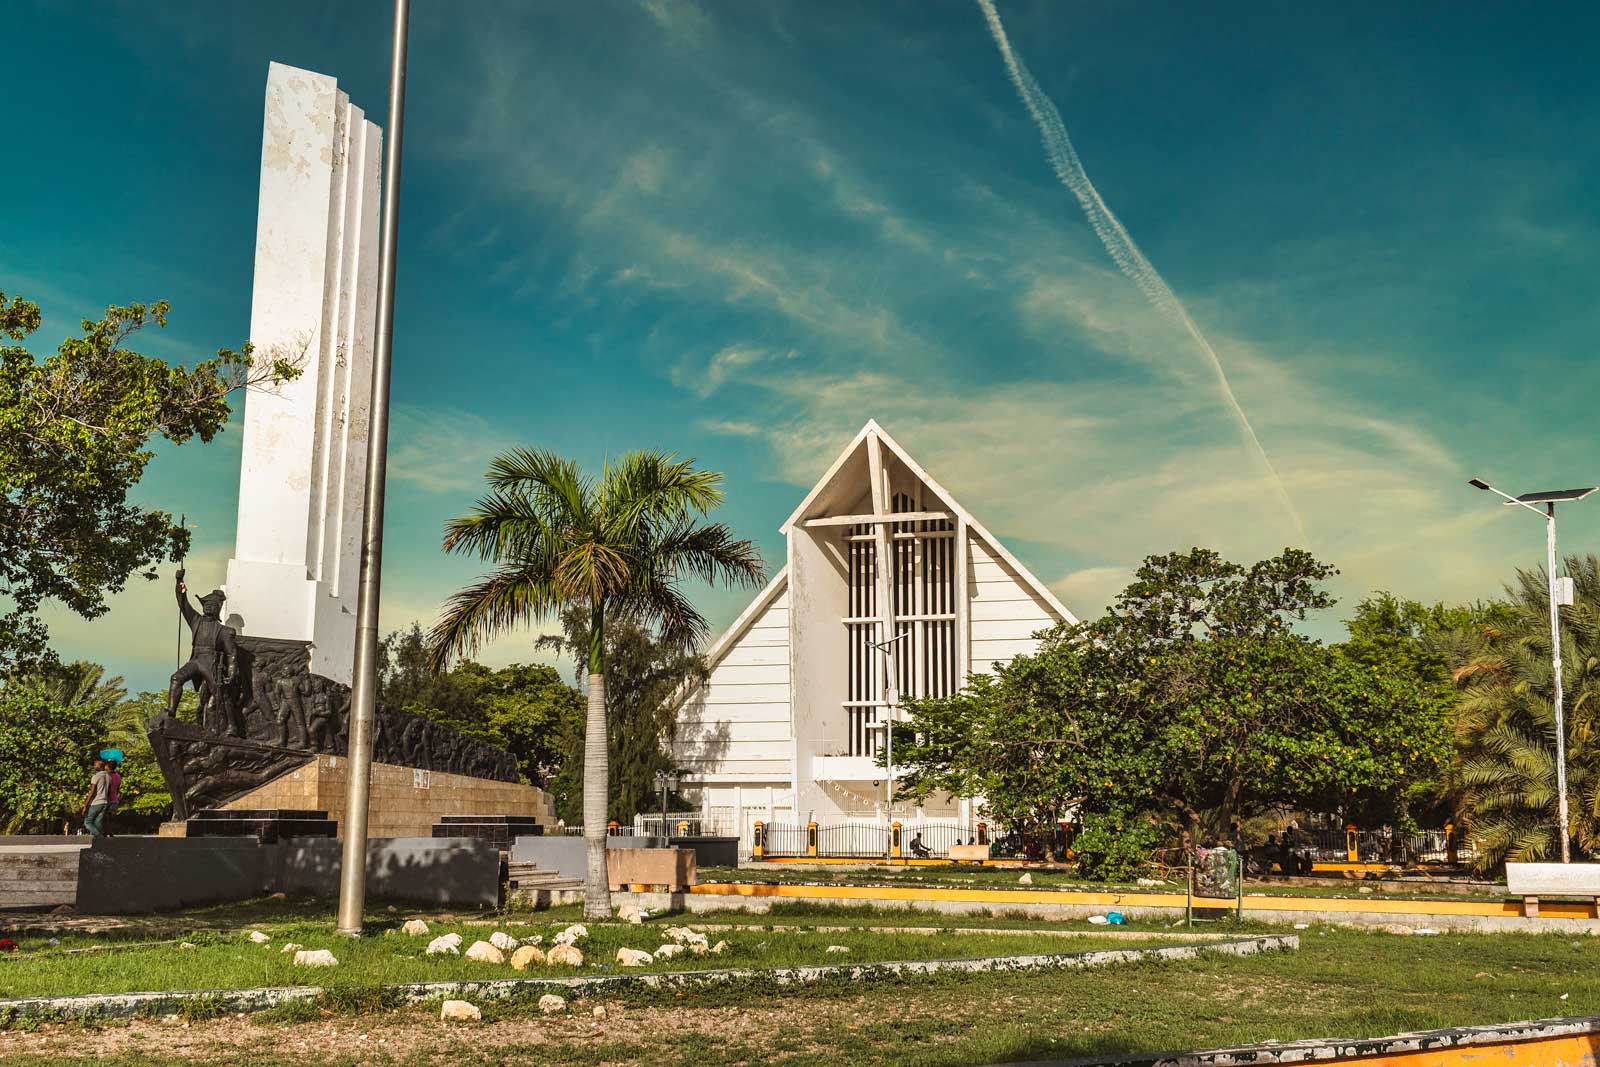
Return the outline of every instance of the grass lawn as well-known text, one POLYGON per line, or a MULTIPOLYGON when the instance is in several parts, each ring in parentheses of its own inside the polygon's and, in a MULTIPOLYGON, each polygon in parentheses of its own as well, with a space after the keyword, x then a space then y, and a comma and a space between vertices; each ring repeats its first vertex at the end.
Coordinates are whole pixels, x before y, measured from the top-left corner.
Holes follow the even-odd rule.
MULTIPOLYGON (((186 934, 182 942, 111 941, 97 935, 59 935, 55 946, 39 934, 21 938, 19 955, 0 959, 0 998, 95 993, 314 985, 372 986, 395 983, 517 977, 566 977, 620 972, 681 971, 736 967, 776 968, 819 964, 1088 951, 1103 947, 1131 947, 1148 939, 1162 940, 1163 928, 1153 926, 1143 938, 1074 937, 1067 939, 1015 928, 953 937, 847 929, 824 932, 802 929, 772 930, 741 922, 737 929, 712 934, 708 940, 727 942, 723 953, 694 956, 687 952, 637 968, 622 969, 614 963, 620 947, 653 951, 664 944, 667 927, 694 923, 687 917, 657 919, 638 927, 589 924, 589 937, 578 943, 586 958, 583 968, 536 965, 524 971, 448 955, 429 956, 423 952, 430 938, 453 931, 463 938, 461 951, 499 929, 521 939, 541 938, 545 948, 567 923, 540 913, 537 918, 504 917, 496 926, 434 918, 427 936, 410 937, 394 930, 355 941, 337 936, 328 920, 260 921, 249 926, 271 936, 267 944, 251 942, 242 928, 223 934, 205 930, 186 934), (294 966, 292 952, 281 951, 285 943, 333 951, 339 967, 320 969, 294 966), (829 946, 843 946, 849 952, 828 954, 829 946), (105 951, 80 951, 95 945, 105 946, 105 951)), ((1182 939, 1165 932, 1167 943, 1182 939)))
POLYGON ((423 1009, 305 1012, 291 1020, 256 1017, 184 1022, 142 1021, 96 1027, 53 1025, 36 1032, 0 1034, 0 1055, 8 1064, 81 1063, 144 1065, 247 1062, 277 1067, 364 1063, 480 1065, 523 1061, 554 1065, 650 1065, 654 1067, 718 1067, 781 1061, 801 1067, 843 1067, 890 1062, 936 1067, 1219 1045, 1316 1036, 1374 1036, 1427 1028, 1600 1012, 1600 939, 1547 935, 1446 935, 1427 937, 1316 928, 1302 932, 1300 952, 1123 965, 1090 971, 901 979, 861 984, 834 982, 777 994, 732 988, 690 992, 644 992, 575 1003, 570 1013, 543 1017, 529 1000, 484 1004, 484 1023, 448 1026, 423 1009))
MULTIPOLYGON (((974 866, 924 866, 842 865, 834 867, 793 867, 753 864, 742 867, 705 867, 698 872, 702 882, 773 884, 907 885, 959 888, 1012 889, 1021 888, 1116 892, 1184 893, 1183 883, 1177 880, 1146 886, 1085 881, 1072 872, 1041 869, 1028 870, 1032 885, 1019 885, 1022 870, 974 866)), ((1372 895, 1392 899, 1477 900, 1504 895, 1504 886, 1464 888, 1441 885, 1404 885, 1392 880, 1373 882, 1352 879, 1321 885, 1282 881, 1266 882, 1247 880, 1246 895, 1325 897, 1364 897, 1363 888, 1371 890, 1372 895)))

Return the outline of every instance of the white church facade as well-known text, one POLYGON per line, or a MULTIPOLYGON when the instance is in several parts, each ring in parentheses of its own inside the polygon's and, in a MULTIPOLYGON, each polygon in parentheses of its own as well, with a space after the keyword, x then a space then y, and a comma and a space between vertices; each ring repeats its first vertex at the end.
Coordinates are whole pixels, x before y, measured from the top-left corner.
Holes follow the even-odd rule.
MULTIPOLYGON (((1036 632, 1075 618, 1043 583, 875 422, 868 422, 782 525, 787 540, 786 563, 706 655, 710 677, 686 695, 677 712, 673 751, 685 795, 698 799, 704 819, 747 842, 755 820, 789 826, 870 820, 882 825, 886 805, 885 771, 876 761, 891 703, 957 692, 967 678, 1034 649, 1036 632)), ((970 826, 971 799, 934 797, 918 810, 896 801, 895 819, 953 821, 970 826)))

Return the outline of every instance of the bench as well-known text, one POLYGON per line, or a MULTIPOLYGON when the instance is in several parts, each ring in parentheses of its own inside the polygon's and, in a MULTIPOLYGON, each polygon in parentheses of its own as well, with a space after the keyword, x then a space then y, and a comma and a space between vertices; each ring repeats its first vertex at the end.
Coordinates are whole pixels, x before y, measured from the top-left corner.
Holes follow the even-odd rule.
POLYGON ((982 862, 988 860, 990 853, 990 847, 986 845, 969 844, 971 845, 954 844, 949 847, 947 855, 950 860, 957 862, 982 862))
POLYGON ((1600 864, 1588 863, 1506 863, 1507 882, 1509 894, 1523 899, 1525 917, 1538 917, 1540 897, 1582 898, 1593 902, 1600 910, 1600 864))

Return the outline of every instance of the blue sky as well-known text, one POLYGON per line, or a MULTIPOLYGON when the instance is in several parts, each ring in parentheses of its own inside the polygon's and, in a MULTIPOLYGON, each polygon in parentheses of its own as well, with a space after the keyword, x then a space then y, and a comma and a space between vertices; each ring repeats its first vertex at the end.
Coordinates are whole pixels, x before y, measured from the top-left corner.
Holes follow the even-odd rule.
MULTIPOLYGON (((438 553, 440 524, 470 504, 488 456, 509 444, 546 446, 593 463, 630 447, 668 447, 728 474, 727 520, 781 562, 777 524, 867 417, 876 417, 1081 615, 1096 614, 1143 555, 1199 544, 1253 559, 1300 539, 1194 338, 1120 270, 1051 162, 976 2, 636 2, 414 3, 394 369, 394 422, 384 601, 386 627, 428 618, 476 568, 438 553)), ((1492 595, 1511 569, 1543 558, 1539 525, 1463 485, 1475 473, 1517 491, 1593 481, 1600 224, 1600 82, 1588 52, 1600 29, 1594 5, 997 3, 1011 45, 1055 106, 1097 191, 1213 348, 1314 552, 1338 566, 1344 604, 1377 587, 1429 599, 1492 595)), ((140 349, 183 362, 247 339, 264 80, 271 59, 331 74, 381 124, 386 90, 387 3, 82 3, 0 0, 9 45, 0 93, 11 105, 10 165, 0 169, 0 288, 38 300, 47 318, 32 347, 49 350, 74 322, 115 301, 171 299, 172 324, 140 349)), ((196 519, 195 583, 220 582, 233 539, 239 434, 161 453, 140 488, 141 499, 196 519)), ((140 688, 160 683, 176 653, 167 583, 132 587, 101 621, 52 620, 63 652, 104 661, 140 688)), ((1600 507, 1577 505, 1562 524, 1564 548, 1594 550, 1600 507)), ((702 599, 715 624, 731 620, 743 596, 714 591, 702 599)), ((531 658, 526 635, 490 647, 491 663, 531 658)))

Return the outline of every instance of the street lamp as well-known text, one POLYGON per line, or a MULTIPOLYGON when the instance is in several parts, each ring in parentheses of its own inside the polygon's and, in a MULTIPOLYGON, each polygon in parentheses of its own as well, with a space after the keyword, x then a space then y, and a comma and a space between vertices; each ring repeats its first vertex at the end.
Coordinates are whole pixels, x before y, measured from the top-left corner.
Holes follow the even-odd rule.
POLYGON ((893 787, 892 736, 892 721, 899 702, 898 675, 896 668, 893 646, 911 636, 910 631, 881 642, 868 642, 872 647, 883 653, 885 660, 885 683, 884 690, 885 718, 881 724, 871 724, 870 730, 883 729, 885 741, 886 820, 888 824, 886 836, 886 859, 892 859, 893 787))
POLYGON ((1579 501, 1596 492, 1598 486, 1530 493, 1514 497, 1493 487, 1481 479, 1473 478, 1467 484, 1503 498, 1507 506, 1520 506, 1542 517, 1546 524, 1548 597, 1551 631, 1558 804, 1558 832, 1562 863, 1570 863, 1568 800, 1566 782, 1566 744, 1564 718, 1559 606, 1573 603, 1573 587, 1571 578, 1557 578, 1556 532, 1555 515, 1557 502, 1579 501), (1544 504, 1542 512, 1536 505, 1544 504))
POLYGON ((675 769, 666 769, 655 772, 655 782, 660 793, 661 803, 661 835, 670 844, 670 835, 667 824, 668 816, 668 796, 669 790, 677 790, 681 774, 675 769))

